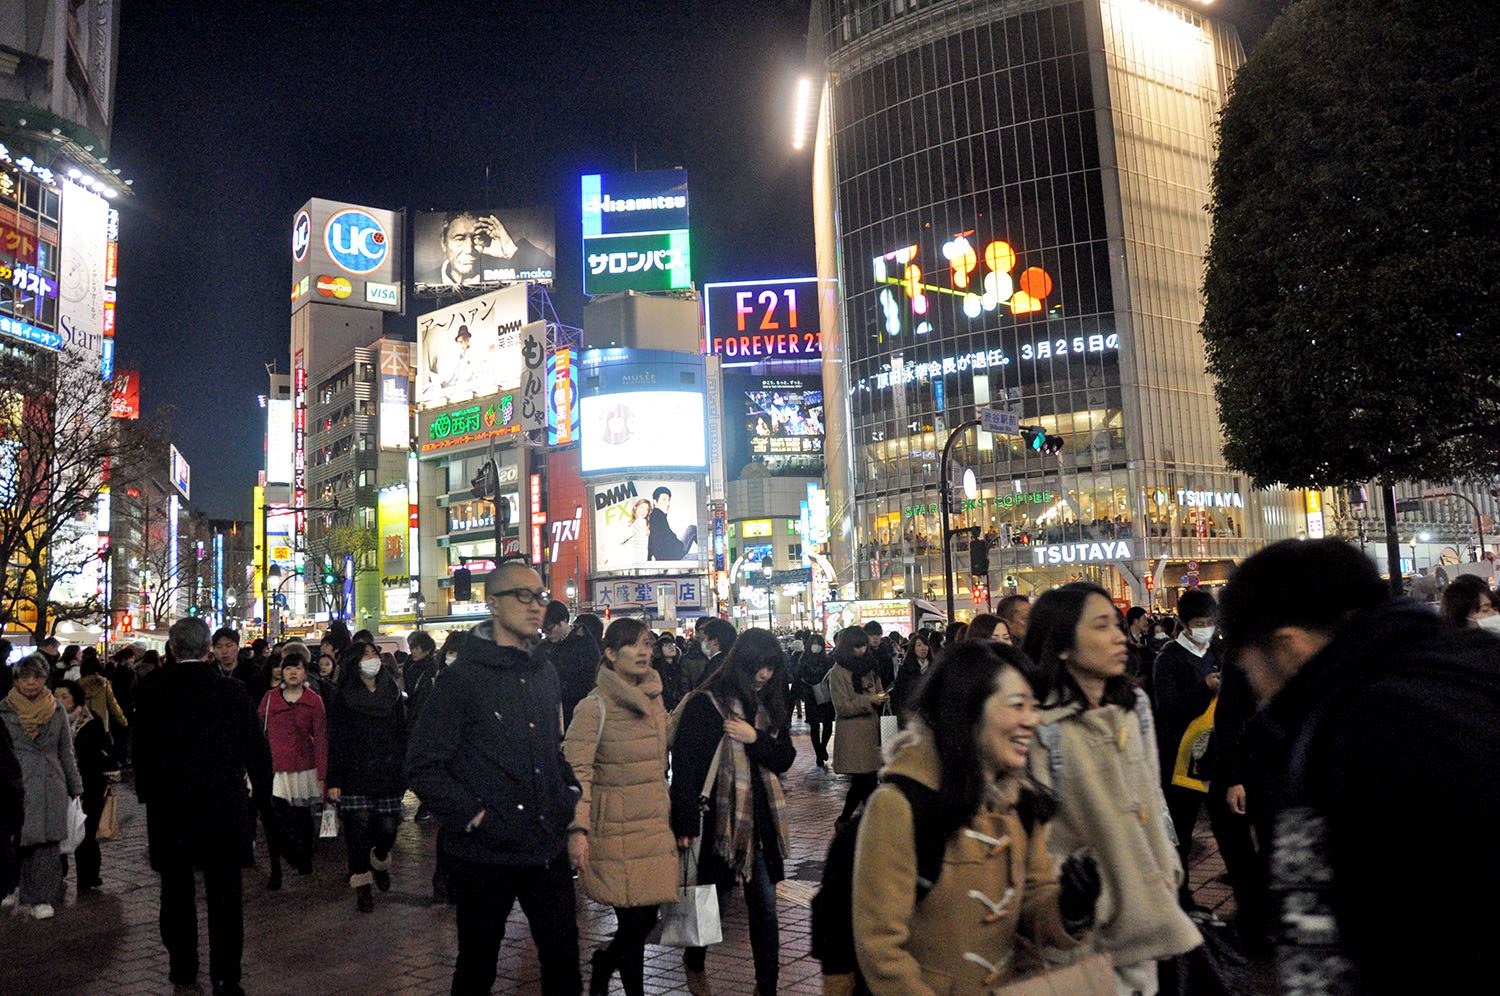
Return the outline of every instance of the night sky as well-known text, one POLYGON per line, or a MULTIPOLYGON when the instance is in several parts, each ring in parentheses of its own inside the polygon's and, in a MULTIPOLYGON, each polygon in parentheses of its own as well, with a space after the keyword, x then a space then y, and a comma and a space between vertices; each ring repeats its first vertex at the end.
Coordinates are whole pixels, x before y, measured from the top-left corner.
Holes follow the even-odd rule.
MULTIPOLYGON (((288 370, 291 218, 313 196, 383 207, 416 209, 553 204, 557 212, 559 275, 553 297, 564 322, 581 325, 578 174, 686 166, 692 189, 694 273, 697 282, 813 273, 809 161, 788 146, 792 97, 806 52, 807 0, 696 3, 641 0, 587 3, 333 2, 221 4, 126 0, 123 7, 111 163, 134 181, 134 197, 117 201, 122 217, 117 368, 142 370, 144 413, 170 405, 173 437, 193 468, 193 501, 213 515, 248 517, 257 470, 262 466, 264 420, 255 398, 266 390, 265 364, 288 370)), ((414 336, 415 309, 387 318, 386 332, 414 336)), ((1245 26, 1253 37, 1264 26, 1264 8, 1245 26)))

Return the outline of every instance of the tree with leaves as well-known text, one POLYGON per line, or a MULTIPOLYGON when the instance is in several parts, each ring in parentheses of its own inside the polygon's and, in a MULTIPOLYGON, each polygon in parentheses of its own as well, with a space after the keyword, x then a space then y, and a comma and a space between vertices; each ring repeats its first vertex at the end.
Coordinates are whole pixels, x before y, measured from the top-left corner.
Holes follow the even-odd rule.
POLYGON ((142 478, 154 443, 150 426, 111 418, 110 388, 96 373, 59 355, 10 352, 0 355, 0 564, 5 565, 4 599, 0 599, 0 623, 22 627, 39 643, 64 619, 106 624, 108 611, 96 591, 78 590, 75 581, 104 569, 96 520, 102 487, 122 488, 142 478))
MULTIPOLYGON (((1211 202, 1213 232, 1207 256, 1203 332, 1226 440, 1225 459, 1260 485, 1335 486, 1377 481, 1389 486, 1399 481, 1442 481, 1493 476, 1500 461, 1500 92, 1500 15, 1491 0, 1305 0, 1282 15, 1238 72, 1221 116, 1211 202)), ((1388 537, 1394 535, 1393 509, 1387 508, 1388 537)))

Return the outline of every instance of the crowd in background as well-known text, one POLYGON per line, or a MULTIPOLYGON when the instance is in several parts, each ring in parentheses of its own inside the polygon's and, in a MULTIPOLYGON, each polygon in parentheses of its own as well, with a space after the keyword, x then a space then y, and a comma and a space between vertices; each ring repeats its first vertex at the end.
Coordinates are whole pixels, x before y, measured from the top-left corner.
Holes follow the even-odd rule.
MULTIPOLYGON (((1013 978, 1046 974, 1053 988, 1103 983, 1122 994, 1244 992, 1244 959, 1275 958, 1296 992, 1481 992, 1488 905, 1500 875, 1489 839, 1500 807, 1500 639, 1500 601, 1483 581, 1453 583, 1438 613, 1390 596, 1368 561, 1342 543, 1279 543, 1245 562, 1220 594, 1186 590, 1169 618, 1118 606, 1101 587, 1074 582, 1029 598, 1013 594, 969 621, 907 634, 866 626, 783 637, 705 616, 689 634, 655 633, 644 620, 570 614, 525 563, 505 562, 484 581, 490 619, 443 642, 417 632, 399 654, 337 624, 318 642, 251 643, 190 618, 173 625, 165 657, 126 648, 109 657, 49 641, 0 674, 0 887, 6 907, 42 920, 54 916, 70 870, 81 895, 102 885, 100 840, 113 834, 110 802, 123 776, 146 806, 149 861, 161 877, 161 933, 179 991, 197 990, 196 871, 207 895, 211 985, 216 993, 240 993, 242 880, 258 822, 267 841, 267 890, 285 889, 283 863, 306 876, 318 837, 342 836, 354 910, 367 913, 386 889, 406 791, 417 795, 416 819, 438 824, 432 901, 458 907, 454 993, 490 992, 510 910, 518 901, 530 923, 546 994, 583 991, 574 890, 614 909, 616 934, 589 957, 589 993, 646 993, 645 943, 692 885, 712 887, 721 913, 743 891, 757 996, 777 992, 781 965, 776 885, 786 876, 793 835, 782 784, 804 723, 815 768, 847 779, 811 924, 826 993, 996 992, 1013 978), (1204 812, 1237 900, 1232 928, 1194 905, 1185 879, 1204 812), (1315 575, 1327 582, 1310 591, 1292 581, 1315 575)), ((707 943, 680 942, 689 992, 714 992, 707 943)))

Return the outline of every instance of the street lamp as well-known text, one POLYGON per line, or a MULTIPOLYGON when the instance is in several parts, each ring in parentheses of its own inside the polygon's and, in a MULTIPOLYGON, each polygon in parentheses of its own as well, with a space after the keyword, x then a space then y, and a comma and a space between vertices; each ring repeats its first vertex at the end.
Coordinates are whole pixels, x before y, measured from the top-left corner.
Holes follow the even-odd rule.
POLYGON ((418 595, 414 602, 415 618, 415 627, 417 632, 421 632, 424 620, 424 612, 426 605, 425 600, 422 596, 418 595))
POLYGON ((767 595, 768 615, 768 629, 774 632, 774 588, 772 582, 775 570, 773 556, 767 555, 762 562, 762 570, 765 580, 765 586, 767 595))
POLYGON ((570 611, 576 612, 577 606, 576 598, 577 594, 577 587, 571 579, 566 586, 565 591, 569 606, 570 611))

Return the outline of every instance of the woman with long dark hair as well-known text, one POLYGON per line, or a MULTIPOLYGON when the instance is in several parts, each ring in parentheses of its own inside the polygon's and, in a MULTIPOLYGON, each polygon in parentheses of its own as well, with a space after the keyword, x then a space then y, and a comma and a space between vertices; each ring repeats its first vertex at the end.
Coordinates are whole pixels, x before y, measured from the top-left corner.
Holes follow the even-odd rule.
POLYGON ((1129 653, 1119 613, 1105 589, 1080 581, 1044 593, 1032 607, 1025 649, 1035 666, 1034 679, 1043 719, 1028 764, 1031 777, 1052 789, 1060 801, 1048 844, 1054 856, 1064 856, 1086 847, 1098 860, 1107 899, 1099 908, 1092 949, 1110 954, 1121 993, 1156 993, 1158 961, 1186 953, 1202 943, 1201 936, 1177 903, 1177 889, 1184 875, 1165 812, 1150 703, 1125 674, 1129 653))
POLYGON ((914 706, 920 682, 932 664, 935 655, 927 631, 915 631, 908 641, 904 657, 898 671, 895 687, 891 691, 892 706, 904 727, 907 715, 914 706))
POLYGON ((374 911, 372 884, 383 892, 390 890, 389 855, 402 818, 401 798, 406 788, 404 765, 407 743, 407 727, 401 689, 372 642, 354 642, 341 660, 342 675, 326 701, 329 733, 327 798, 337 804, 346 844, 351 887, 355 889, 357 910, 364 912, 374 911))
POLYGON ((1034 785, 1024 772, 1031 742, 1040 718, 1022 656, 1010 646, 970 642, 955 644, 919 688, 908 729, 892 743, 892 759, 883 772, 884 784, 871 796, 859 828, 853 883, 854 936, 859 965, 873 996, 902 996, 922 992, 987 992, 1011 976, 1018 934, 1037 947, 1074 948, 1091 922, 1100 879, 1090 858, 1069 858, 1061 882, 1047 846, 1047 825, 1056 805, 1050 794, 1034 785), (941 845, 940 872, 917 904, 923 848, 941 845), (917 806, 925 806, 932 840, 917 840, 917 806))
POLYGON ((635 618, 614 619, 603 636, 603 658, 594 690, 577 704, 562 748, 582 790, 567 844, 585 892, 595 901, 614 907, 618 929, 608 945, 593 952, 589 992, 601 996, 608 993, 610 976, 618 970, 626 996, 644 995, 644 945, 656 922, 658 904, 675 901, 680 861, 670 823, 670 802, 666 779, 667 735, 661 676, 652 666, 653 653, 660 649, 647 625, 635 618))
POLYGON ((655 641, 650 660, 651 666, 661 678, 661 700, 667 712, 671 712, 690 689, 684 687, 684 680, 681 651, 673 637, 669 635, 664 635, 655 641))
POLYGON ((815 689, 822 683, 833 662, 826 652, 824 637, 814 633, 808 638, 805 649, 798 653, 792 664, 796 680, 795 688, 802 697, 816 764, 820 768, 824 768, 828 760, 828 743, 832 736, 835 717, 832 702, 818 702, 815 689))
POLYGON ((870 651, 870 636, 863 628, 851 626, 840 632, 836 638, 831 676, 829 682, 836 719, 836 728, 832 759, 835 773, 850 775, 850 785, 838 823, 846 823, 875 789, 882 758, 879 717, 889 698, 882 685, 878 672, 879 661, 870 651))
MULTIPOLYGON (((775 885, 783 878, 789 838, 780 779, 795 759, 795 749, 787 730, 788 712, 784 698, 786 658, 776 638, 764 629, 750 629, 737 639, 717 674, 687 700, 680 719, 672 754, 671 820, 678 847, 685 852, 699 841, 698 882, 716 884, 721 911, 725 910, 734 885, 744 884, 757 991, 762 996, 775 994, 779 975, 779 934, 775 885), (707 780, 714 763, 718 764, 713 780, 707 780)), ((688 985, 693 996, 708 996, 711 992, 705 973, 706 948, 689 948, 683 953, 688 985)))

